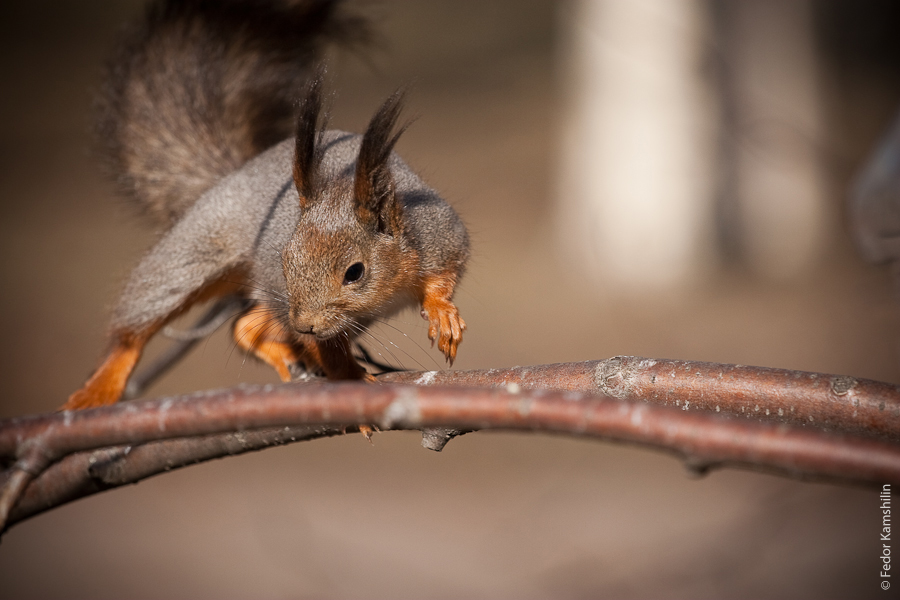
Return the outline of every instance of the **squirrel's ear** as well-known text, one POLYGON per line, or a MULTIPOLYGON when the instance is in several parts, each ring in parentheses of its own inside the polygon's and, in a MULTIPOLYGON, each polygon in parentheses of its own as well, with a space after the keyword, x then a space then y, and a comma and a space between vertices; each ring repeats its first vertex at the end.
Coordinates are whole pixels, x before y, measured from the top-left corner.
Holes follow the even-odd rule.
POLYGON ((301 101, 297 121, 293 170, 293 177, 300 199, 300 208, 306 208, 317 195, 319 168, 323 153, 321 139, 327 119, 323 118, 321 126, 319 125, 320 115, 322 111, 322 89, 325 71, 324 66, 320 65, 309 80, 301 101))
POLYGON ((390 96, 376 113, 369 124, 362 140, 356 167, 354 190, 355 201, 358 214, 363 222, 375 222, 379 230, 392 233, 399 227, 399 207, 394 194, 394 184, 389 164, 391 153, 400 135, 406 130, 407 124, 394 131, 402 106, 404 95, 403 90, 399 90, 390 96))

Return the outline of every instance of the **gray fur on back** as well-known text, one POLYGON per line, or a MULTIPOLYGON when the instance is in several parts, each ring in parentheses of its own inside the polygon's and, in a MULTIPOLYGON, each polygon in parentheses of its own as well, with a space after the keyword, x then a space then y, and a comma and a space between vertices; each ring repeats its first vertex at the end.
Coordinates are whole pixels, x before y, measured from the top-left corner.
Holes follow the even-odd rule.
MULTIPOLYGON (((232 270, 245 269, 249 282, 248 297, 262 301, 285 293, 285 282, 282 266, 282 251, 294 232, 300 215, 299 197, 291 175, 294 141, 290 139, 277 144, 223 179, 201 196, 147 254, 131 274, 113 316, 112 329, 138 329, 165 318, 186 304, 197 291, 232 270)), ((439 274, 450 269, 460 272, 468 257, 468 238, 465 227, 453 209, 433 190, 421 181, 395 153, 391 160, 391 170, 402 206, 411 244, 419 256, 419 275, 439 274)), ((352 177, 362 136, 339 131, 328 131, 324 135, 325 152, 321 167, 327 178, 352 177)))

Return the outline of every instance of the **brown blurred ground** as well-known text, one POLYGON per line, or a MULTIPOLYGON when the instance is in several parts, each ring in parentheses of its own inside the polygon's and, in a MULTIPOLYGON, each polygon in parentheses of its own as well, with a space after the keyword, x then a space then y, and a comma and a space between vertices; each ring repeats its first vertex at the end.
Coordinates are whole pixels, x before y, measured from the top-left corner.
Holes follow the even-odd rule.
MULTIPOLYGON (((381 434, 372 447, 359 436, 315 442, 195 467, 76 503, 13 528, 0 545, 0 597, 806 597, 863 597, 878 594, 878 493, 727 471, 696 480, 671 457, 620 446, 547 437, 475 434, 454 442, 440 455, 422 450, 414 434, 381 434)), ((379 101, 397 85, 413 81, 410 112, 420 117, 400 142, 400 153, 465 216, 474 237, 475 257, 457 301, 470 327, 457 367, 495 367, 591 359, 627 354, 787 367, 900 382, 898 311, 886 272, 859 261, 842 227, 826 262, 791 284, 770 284, 728 268, 686 296, 631 299, 592 296, 579 282, 579 265, 560 262, 550 229, 556 98, 554 67, 555 3, 508 2, 385 2, 378 12, 388 45, 366 66, 350 55, 337 59, 335 126, 359 131, 379 101)), ((90 87, 119 22, 137 7, 136 2, 7 2, 0 10, 0 261, 0 316, 4 338, 0 368, 0 416, 53 410, 84 380, 102 350, 105 313, 122 279, 154 236, 111 196, 89 156, 86 129, 90 87)), ((899 85, 878 67, 830 72, 830 126, 846 164, 834 174, 835 199, 897 105, 899 85)), ((221 332, 151 391, 151 395, 275 379, 273 374, 243 359, 221 332)), ((406 314, 397 323, 416 344, 385 330, 403 350, 393 350, 408 368, 438 368, 418 316, 406 314)))

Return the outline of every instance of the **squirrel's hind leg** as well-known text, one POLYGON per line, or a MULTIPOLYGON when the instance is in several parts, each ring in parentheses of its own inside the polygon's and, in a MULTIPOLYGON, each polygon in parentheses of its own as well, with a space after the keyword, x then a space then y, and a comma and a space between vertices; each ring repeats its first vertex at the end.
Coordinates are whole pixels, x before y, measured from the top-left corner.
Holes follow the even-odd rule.
POLYGON ((141 354, 146 341, 154 334, 158 326, 140 333, 123 333, 116 335, 113 347, 102 364, 94 373, 82 388, 73 393, 59 410, 79 410, 112 404, 118 401, 141 354))
MULTIPOLYGON (((82 388, 73 393, 59 410, 77 410, 112 404, 118 401, 124 392, 131 374, 140 357, 147 342, 171 319, 189 309, 193 304, 232 293, 239 289, 241 284, 226 280, 227 275, 204 286, 198 286, 173 302, 174 308, 167 311, 157 310, 148 312, 140 319, 136 319, 139 325, 122 325, 114 326, 111 348, 108 352, 104 361, 82 388)), ((152 296, 148 299, 146 295, 138 294, 121 303, 129 308, 144 306, 153 307, 157 305, 152 296)))

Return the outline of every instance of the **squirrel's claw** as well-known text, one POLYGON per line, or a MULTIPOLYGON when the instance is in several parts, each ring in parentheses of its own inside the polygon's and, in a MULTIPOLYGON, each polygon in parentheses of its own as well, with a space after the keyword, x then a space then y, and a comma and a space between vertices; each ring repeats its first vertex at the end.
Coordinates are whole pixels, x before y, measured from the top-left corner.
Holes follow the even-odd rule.
POLYGON ((375 445, 372 441, 373 433, 378 430, 376 427, 367 425, 359 425, 359 432, 364 435, 364 436, 369 443, 375 445))

